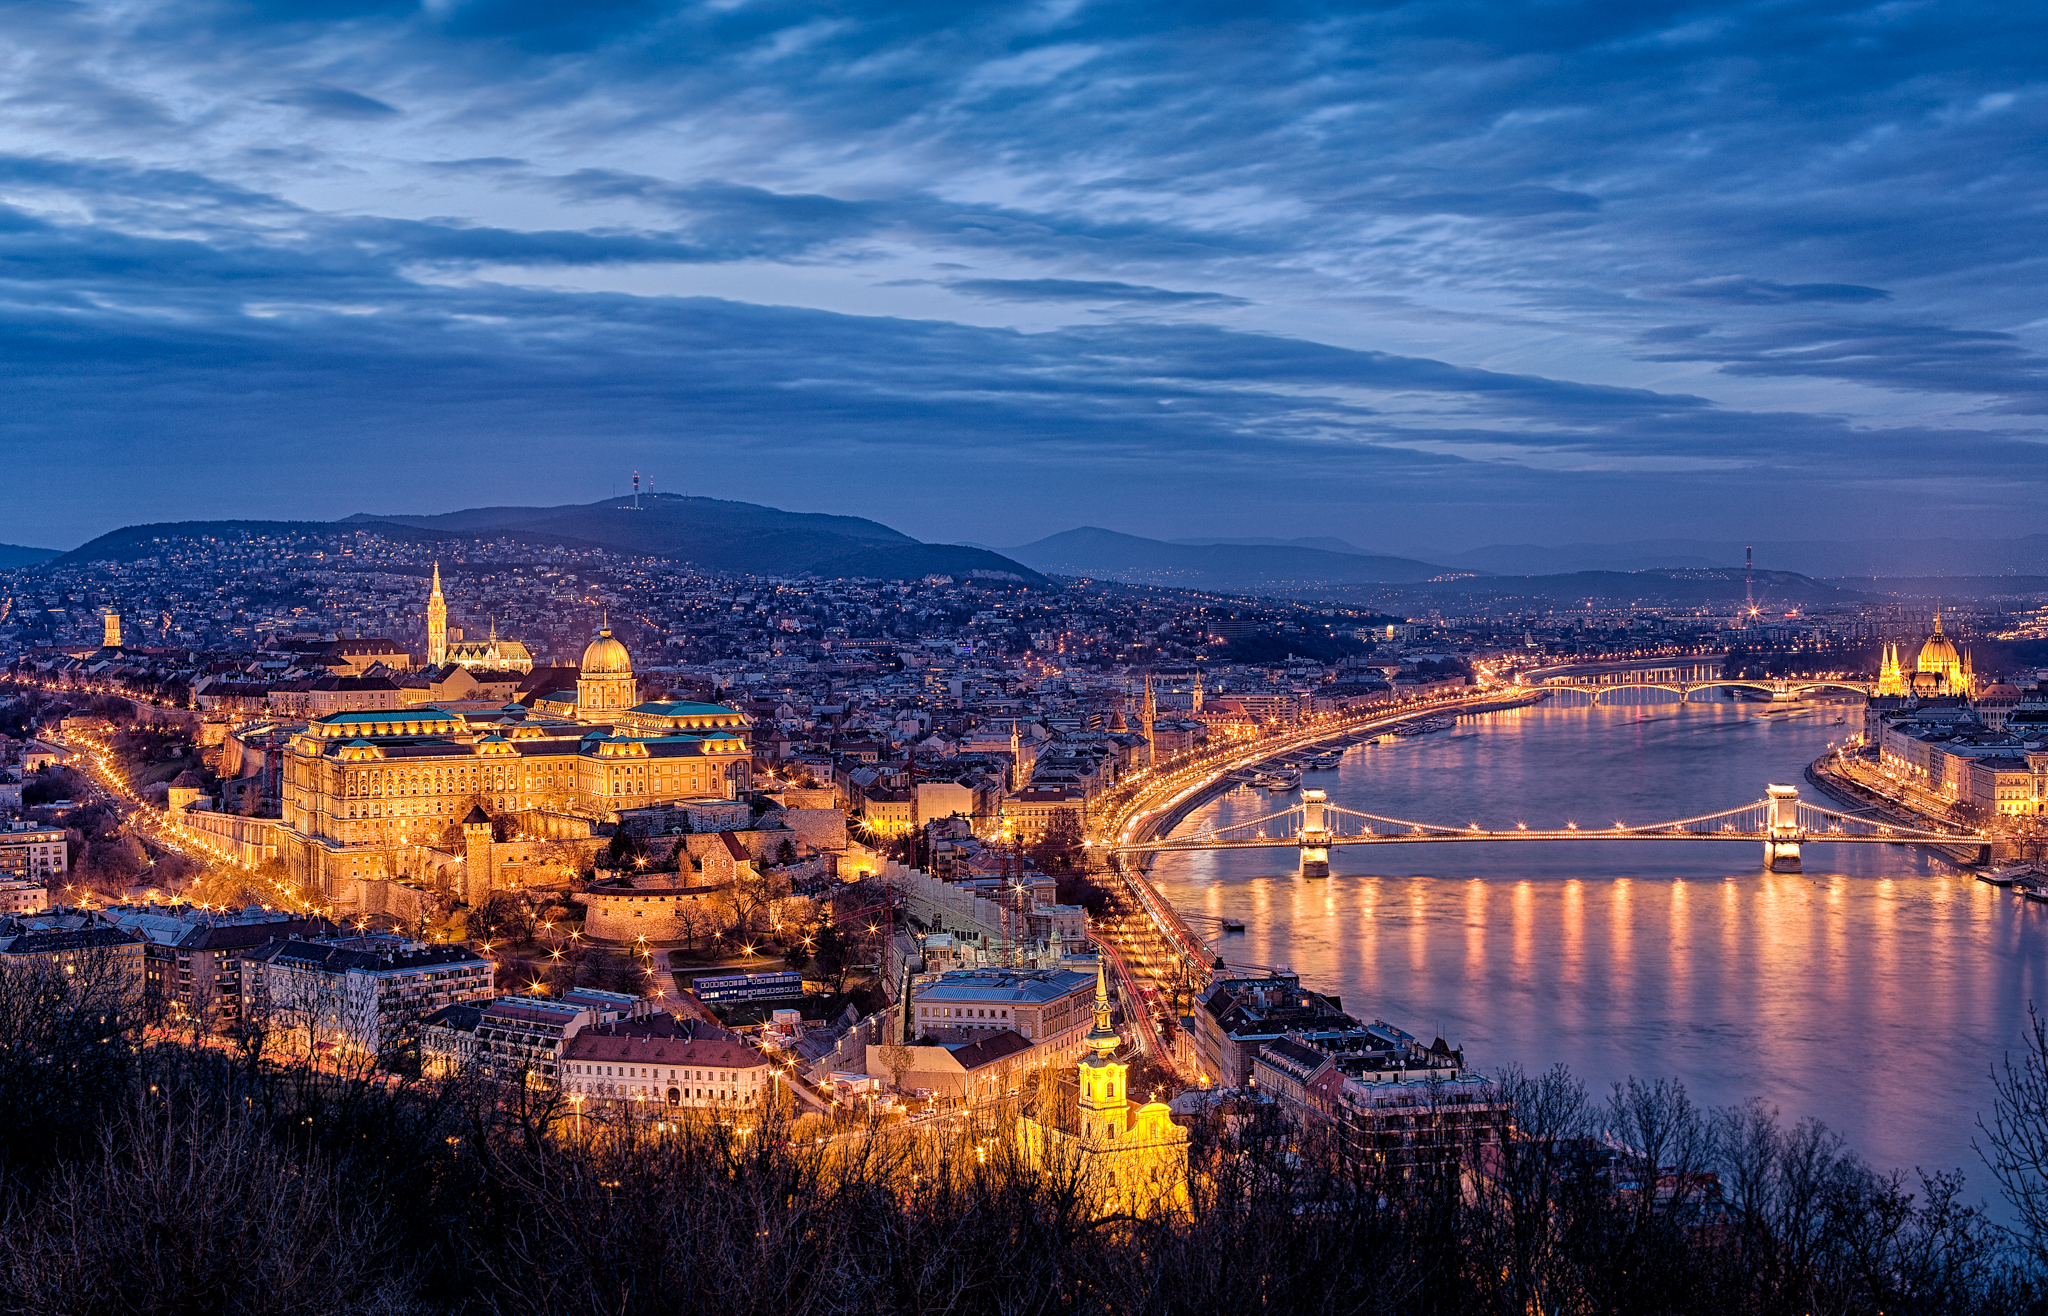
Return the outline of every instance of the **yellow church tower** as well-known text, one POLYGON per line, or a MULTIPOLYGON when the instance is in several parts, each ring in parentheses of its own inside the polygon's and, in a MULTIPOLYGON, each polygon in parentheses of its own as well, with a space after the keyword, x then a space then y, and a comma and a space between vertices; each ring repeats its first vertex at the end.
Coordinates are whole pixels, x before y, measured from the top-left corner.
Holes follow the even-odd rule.
POLYGON ((1028 1116, 1020 1118, 1020 1138, 1027 1152, 1072 1166, 1101 1213, 1143 1215, 1187 1209, 1188 1132, 1173 1122, 1169 1105, 1156 1099, 1134 1104, 1128 1090, 1128 1066, 1114 1057, 1122 1041, 1112 1025, 1104 959, 1098 951, 1098 977, 1093 1027, 1083 1040, 1088 1053, 1077 1065, 1078 1096, 1072 1128, 1057 1128, 1050 1122, 1028 1116))
POLYGON ((1106 989, 1106 969, 1098 955, 1098 982, 1094 1009, 1095 1023, 1083 1041, 1089 1052, 1078 1066, 1080 1129, 1083 1145, 1095 1146, 1114 1141, 1116 1125, 1124 1122, 1128 1104, 1127 1078, 1128 1066, 1113 1059, 1122 1041, 1111 1024, 1111 1008, 1106 989))
POLYGON ((426 607, 427 663, 432 666, 440 666, 447 661, 447 608, 442 589, 438 566, 436 561, 433 570, 432 587, 426 607))

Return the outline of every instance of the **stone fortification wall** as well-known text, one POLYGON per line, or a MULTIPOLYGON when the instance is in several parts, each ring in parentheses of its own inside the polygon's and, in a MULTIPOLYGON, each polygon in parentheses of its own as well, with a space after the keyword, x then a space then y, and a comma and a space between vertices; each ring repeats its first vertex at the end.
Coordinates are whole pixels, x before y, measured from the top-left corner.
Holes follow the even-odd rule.
POLYGON ((244 867, 254 868, 278 856, 277 839, 279 821, 188 809, 174 812, 169 815, 176 825, 194 834, 205 844, 226 854, 230 860, 244 867))
POLYGON ((881 873, 882 879, 903 896, 907 913, 927 928, 977 938, 985 935, 993 941, 1003 937, 1003 911, 999 905, 968 890, 945 882, 890 860, 881 873))
POLYGON ((626 944, 643 937, 652 942, 671 942, 703 937, 718 926, 719 896, 725 885, 677 887, 654 884, 629 890, 590 890, 573 897, 585 907, 584 936, 626 944))
POLYGON ((794 833, 798 845, 821 851, 838 851, 847 847, 847 818, 843 811, 831 808, 786 808, 778 815, 782 823, 794 833))
POLYGON ((337 909, 357 916, 388 915, 408 925, 437 918, 443 905, 434 891, 401 882, 384 879, 352 878, 341 883, 336 899, 337 909))

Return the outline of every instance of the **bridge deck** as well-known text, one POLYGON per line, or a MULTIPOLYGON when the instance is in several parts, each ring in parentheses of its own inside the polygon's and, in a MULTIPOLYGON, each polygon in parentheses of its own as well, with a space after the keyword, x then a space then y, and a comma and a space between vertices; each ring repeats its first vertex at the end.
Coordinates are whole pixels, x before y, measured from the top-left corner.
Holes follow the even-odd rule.
MULTIPOLYGON (((1561 830, 1519 830, 1498 832, 1452 832, 1413 834, 1336 835, 1305 842, 1310 845, 1335 846, 1386 844, 1527 842, 1534 841, 1700 841, 1760 843, 1774 838, 1767 832, 1692 832, 1561 830)), ((1115 853, 1164 853, 1247 848, 1298 848, 1305 843, 1298 835, 1244 840, 1165 841, 1116 847, 1115 853)), ((1975 844, 1979 837, 1870 836, 1827 833, 1800 833, 1795 839, 1801 843, 1894 844, 1975 844)))

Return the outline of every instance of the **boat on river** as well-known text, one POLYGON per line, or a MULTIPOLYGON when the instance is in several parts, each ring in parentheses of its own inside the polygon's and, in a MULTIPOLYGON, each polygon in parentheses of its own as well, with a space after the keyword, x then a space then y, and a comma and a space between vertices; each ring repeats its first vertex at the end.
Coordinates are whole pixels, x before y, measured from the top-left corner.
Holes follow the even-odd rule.
POLYGON ((1281 793, 1293 790, 1300 785, 1301 775, 1300 770, 1291 766, 1287 766, 1262 775, 1254 783, 1273 793, 1281 793))

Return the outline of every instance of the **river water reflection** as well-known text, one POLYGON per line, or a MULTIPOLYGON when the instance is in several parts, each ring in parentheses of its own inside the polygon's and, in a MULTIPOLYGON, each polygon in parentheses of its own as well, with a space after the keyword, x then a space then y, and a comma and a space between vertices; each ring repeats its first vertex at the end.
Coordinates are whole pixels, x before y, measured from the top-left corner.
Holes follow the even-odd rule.
MULTIPOLYGON (((1340 995, 1348 1011, 1462 1045, 1475 1068, 1568 1066, 1598 1094, 1624 1076, 1677 1077, 1706 1106, 1762 1097, 1790 1119, 1818 1116, 1880 1168, 1966 1169, 1974 1197, 1990 1194, 1988 1175, 1970 1147, 1976 1113, 1990 1106, 1989 1066, 2021 1037, 2028 1000, 2047 1002, 2048 906, 2031 905, 1917 852, 1894 847, 1808 845, 1803 875, 1765 874, 1757 844, 1684 842, 1337 847, 1328 882, 1299 881, 1290 850, 1162 855, 1152 873, 1163 893, 1188 914, 1243 919, 1245 934, 1208 934, 1230 962, 1295 968, 1307 986, 1340 995)), ((1754 705, 1718 703, 1610 708, 1540 706, 1465 719, 1453 730, 1348 752, 1339 769, 1306 775, 1334 804, 1392 817, 1493 827, 1646 823, 1716 811, 1761 799, 1767 782, 1803 783, 1803 767, 1832 741, 1857 730, 1857 708, 1838 726, 1832 709, 1781 721, 1757 717, 1754 705)), ((1204 807, 1176 830, 1184 833, 1273 811, 1290 798, 1242 790, 1204 807)))

